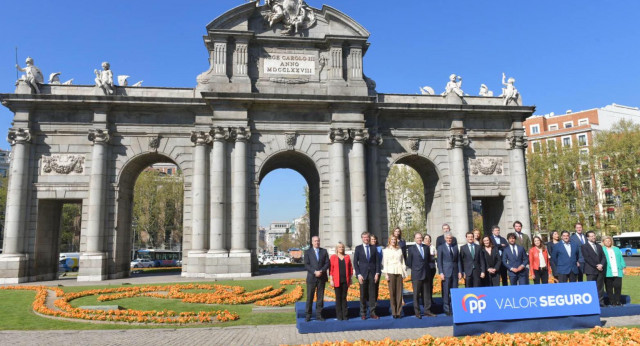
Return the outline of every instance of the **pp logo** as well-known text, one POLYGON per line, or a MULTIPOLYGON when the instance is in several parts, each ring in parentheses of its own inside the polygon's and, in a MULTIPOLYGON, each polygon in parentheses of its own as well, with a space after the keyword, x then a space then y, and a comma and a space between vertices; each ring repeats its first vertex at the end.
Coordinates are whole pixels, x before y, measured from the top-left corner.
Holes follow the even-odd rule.
POLYGON ((476 311, 479 315, 486 307, 486 303, 483 299, 486 295, 477 296, 473 294, 466 294, 462 300, 462 303, 464 311, 472 314, 476 311), (467 310, 467 304, 469 308, 467 310))

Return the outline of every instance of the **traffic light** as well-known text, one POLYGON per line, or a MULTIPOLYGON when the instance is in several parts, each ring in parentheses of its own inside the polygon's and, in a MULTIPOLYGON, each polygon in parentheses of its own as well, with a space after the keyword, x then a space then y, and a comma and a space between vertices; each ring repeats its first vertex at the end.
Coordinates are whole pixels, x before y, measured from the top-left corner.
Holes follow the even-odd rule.
POLYGON ((274 246, 274 255, 277 255, 278 251, 278 247, 276 246, 274 246))

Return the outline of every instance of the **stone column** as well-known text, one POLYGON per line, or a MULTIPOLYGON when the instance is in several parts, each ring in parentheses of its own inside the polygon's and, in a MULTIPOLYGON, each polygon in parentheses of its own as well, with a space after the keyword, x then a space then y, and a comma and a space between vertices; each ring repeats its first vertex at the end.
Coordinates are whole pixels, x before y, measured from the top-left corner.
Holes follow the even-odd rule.
POLYGON ((212 142, 209 133, 201 131, 193 131, 191 135, 191 141, 195 144, 193 160, 193 178, 191 187, 192 191, 192 232, 191 249, 190 253, 198 254, 206 252, 205 242, 207 231, 207 180, 207 164, 206 157, 207 145, 212 142))
POLYGON ((23 255, 24 250, 22 240, 24 238, 26 221, 25 216, 28 190, 27 188, 29 153, 29 145, 31 138, 29 129, 17 128, 13 128, 9 130, 7 139, 13 148, 11 156, 9 180, 7 191, 7 195, 3 249, 3 256, 23 255))
POLYGON ((104 129, 89 130, 88 139, 93 142, 89 191, 89 198, 86 243, 86 251, 85 255, 98 255, 103 253, 103 237, 105 220, 106 180, 106 176, 107 150, 110 137, 108 130, 104 129))
POLYGON ((369 180, 367 185, 369 189, 368 190, 369 208, 368 212, 369 224, 369 232, 371 232, 379 237, 380 241, 386 243, 386 234, 383 235, 380 216, 382 214, 380 202, 380 186, 378 162, 378 148, 383 142, 381 134, 370 135, 369 142, 369 157, 367 161, 368 166, 369 180))
POLYGON ((332 129, 330 135, 331 142, 329 155, 330 157, 330 195, 331 199, 330 203, 331 213, 331 228, 332 234, 331 243, 327 247, 333 246, 339 242, 343 242, 347 247, 349 238, 347 234, 346 203, 345 165, 344 148, 344 144, 348 135, 344 129, 332 129))
POLYGON ((452 232, 459 242, 464 239, 465 235, 469 230, 469 202, 467 196, 468 185, 466 177, 464 149, 469 143, 467 136, 463 134, 464 130, 456 130, 449 136, 450 184, 451 206, 452 228, 452 232))
POLYGON ((351 246, 354 247, 359 241, 361 233, 367 231, 367 205, 366 182, 365 166, 366 162, 365 157, 365 142, 369 136, 367 129, 355 129, 350 131, 350 135, 353 140, 352 152, 350 164, 351 206, 351 246))
POLYGON ((247 142, 251 135, 250 131, 243 127, 233 128, 233 136, 235 140, 235 145, 232 172, 232 234, 231 239, 232 247, 231 252, 238 253, 245 253, 249 252, 247 245, 248 241, 247 236, 248 229, 247 224, 248 206, 247 202, 248 196, 247 169, 247 142))
POLYGON ((524 151, 527 146, 527 141, 524 136, 513 133, 507 137, 507 143, 510 155, 510 167, 511 195, 514 221, 520 221, 523 226, 523 232, 531 234, 531 227, 529 203, 525 158, 524 151))
POLYGON ((211 176, 210 189, 211 193, 210 206, 210 217, 211 223, 210 228, 209 253, 214 254, 226 253, 224 236, 225 224, 225 211, 226 169, 226 142, 229 137, 229 133, 227 129, 221 127, 217 127, 211 130, 213 141, 213 147, 210 164, 211 170, 211 176))

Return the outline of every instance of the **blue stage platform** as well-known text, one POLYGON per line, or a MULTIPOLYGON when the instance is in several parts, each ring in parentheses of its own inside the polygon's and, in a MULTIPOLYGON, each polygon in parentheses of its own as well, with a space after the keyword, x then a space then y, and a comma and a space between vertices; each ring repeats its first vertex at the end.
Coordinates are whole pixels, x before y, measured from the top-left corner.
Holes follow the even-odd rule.
MULTIPOLYGON (((380 318, 376 320, 371 319, 361 320, 359 312, 359 301, 348 301, 349 320, 341 321, 336 319, 335 302, 325 302, 323 313, 324 321, 316 321, 315 302, 311 322, 305 322, 305 302, 299 302, 295 304, 296 318, 296 325, 299 333, 303 334, 312 333, 333 332, 363 330, 390 329, 419 328, 446 326, 453 326, 453 318, 442 313, 442 298, 435 298, 436 305, 432 308, 432 312, 437 313, 437 317, 428 317, 424 316, 418 320, 414 315, 412 302, 405 299, 406 303, 403 307, 403 316, 399 319, 393 319, 390 313, 390 306, 389 301, 379 301, 376 311, 380 318)), ((621 307, 602 307, 600 316, 565 317, 570 320, 561 321, 555 318, 551 318, 544 320, 535 320, 539 331, 559 330, 558 325, 574 325, 579 324, 584 326, 579 328, 589 328, 596 324, 600 317, 611 317, 640 315, 640 305, 629 305, 630 299, 627 295, 622 300, 627 303, 621 307)), ((506 324, 510 324, 514 328, 509 328, 508 332, 523 332, 522 321, 498 321, 486 323, 496 323, 496 327, 504 329, 506 324)), ((457 335, 467 335, 480 334, 488 329, 478 330, 470 326, 466 328, 462 324, 462 328, 458 328, 458 332, 465 332, 457 335)))

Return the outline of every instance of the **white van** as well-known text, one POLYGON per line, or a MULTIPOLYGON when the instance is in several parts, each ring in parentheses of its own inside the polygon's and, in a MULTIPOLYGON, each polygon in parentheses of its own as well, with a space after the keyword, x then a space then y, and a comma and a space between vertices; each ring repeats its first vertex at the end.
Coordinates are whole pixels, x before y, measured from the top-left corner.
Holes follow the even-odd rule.
POLYGON ((79 253, 60 253, 59 258, 59 272, 67 272, 71 271, 73 272, 77 272, 79 268, 79 253))

